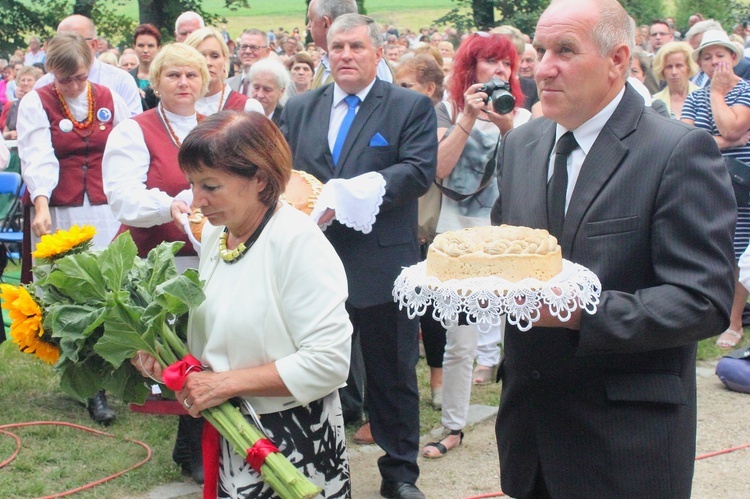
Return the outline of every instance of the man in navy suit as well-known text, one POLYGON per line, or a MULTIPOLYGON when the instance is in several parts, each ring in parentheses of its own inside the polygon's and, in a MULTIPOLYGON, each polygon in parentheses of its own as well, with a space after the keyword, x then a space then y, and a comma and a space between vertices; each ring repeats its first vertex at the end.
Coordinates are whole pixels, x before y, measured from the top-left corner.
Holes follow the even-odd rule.
POLYGON ((420 472, 416 462, 419 442, 419 404, 415 368, 418 357, 418 323, 399 310, 392 297, 392 286, 402 267, 419 262, 417 234, 417 198, 426 192, 435 175, 437 150, 436 121, 433 106, 427 97, 381 81, 375 75, 382 56, 382 41, 377 24, 370 18, 355 13, 336 17, 327 35, 333 83, 291 99, 282 111, 281 126, 294 155, 294 168, 311 173, 324 183, 334 178, 346 184, 357 184, 361 199, 375 200, 379 206, 372 212, 375 222, 363 230, 356 230, 337 220, 336 210, 330 209, 321 217, 320 223, 334 220, 325 233, 343 261, 347 274, 349 288, 348 311, 362 347, 367 383, 366 399, 373 438, 386 453, 378 461, 382 479, 380 492, 383 497, 417 499, 425 497, 415 484, 420 472), (344 138, 339 133, 348 120, 351 126, 344 138))
POLYGON ((500 375, 503 385, 496 427, 503 491, 515 498, 574 497, 633 497, 690 498, 694 465, 696 426, 696 342, 726 329, 733 300, 733 235, 736 207, 728 175, 715 141, 706 132, 656 115, 626 82, 634 36, 634 23, 616 0, 561 0, 553 1, 538 21, 534 42, 538 56, 535 74, 544 116, 508 133, 502 142, 500 197, 493 209, 493 222, 549 229, 556 233, 564 258, 590 268, 602 282, 599 306, 594 314, 574 312, 567 323, 547 314, 527 332, 507 326, 500 375), (567 154, 554 153, 555 143, 572 145, 567 154), (549 200, 560 199, 559 212, 549 200), (556 183, 558 172, 566 183, 556 183))

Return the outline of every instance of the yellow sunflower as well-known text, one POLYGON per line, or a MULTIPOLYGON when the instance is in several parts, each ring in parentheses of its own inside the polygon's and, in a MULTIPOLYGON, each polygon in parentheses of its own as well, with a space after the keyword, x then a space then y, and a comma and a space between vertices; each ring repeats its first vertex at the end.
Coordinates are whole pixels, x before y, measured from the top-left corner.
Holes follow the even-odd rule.
POLYGON ((0 284, 0 300, 2 300, 2 308, 8 310, 11 321, 10 335, 14 343, 18 345, 20 351, 35 355, 48 364, 56 363, 60 354, 59 348, 54 344, 45 340, 42 324, 42 310, 27 289, 21 286, 16 286, 5 284, 0 284))
POLYGON ((59 229, 53 234, 44 235, 36 246, 36 250, 32 254, 33 258, 46 259, 53 259, 61 257, 74 250, 91 241, 97 231, 93 226, 85 225, 81 227, 74 225, 68 231, 59 229))

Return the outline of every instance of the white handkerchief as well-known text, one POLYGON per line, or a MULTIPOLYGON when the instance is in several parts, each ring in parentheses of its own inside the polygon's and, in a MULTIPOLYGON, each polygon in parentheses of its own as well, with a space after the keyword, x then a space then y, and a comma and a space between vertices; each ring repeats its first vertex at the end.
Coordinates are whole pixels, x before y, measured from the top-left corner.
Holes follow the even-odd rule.
POLYGON ((201 246, 200 241, 196 240, 190 228, 190 224, 187 213, 181 213, 179 216, 182 225, 187 235, 189 240, 192 244, 198 256, 200 256, 201 252, 201 246))
MULTIPOLYGON (((328 208, 335 210, 335 219, 346 226, 366 234, 371 232, 384 197, 386 182, 381 173, 369 172, 350 179, 332 179, 325 184, 310 216, 316 223, 328 208)), ((323 231, 331 223, 332 219, 322 227, 323 231)))

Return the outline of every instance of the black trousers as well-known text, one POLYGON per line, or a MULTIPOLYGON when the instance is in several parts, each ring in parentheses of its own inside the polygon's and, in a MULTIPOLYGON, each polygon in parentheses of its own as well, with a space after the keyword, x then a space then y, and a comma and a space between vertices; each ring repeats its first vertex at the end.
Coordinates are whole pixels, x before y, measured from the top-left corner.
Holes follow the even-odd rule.
POLYGON ((418 359, 418 320, 409 320, 405 310, 400 310, 395 302, 364 308, 356 308, 346 304, 354 329, 354 335, 360 341, 366 381, 365 404, 369 413, 372 434, 375 442, 387 453, 378 460, 380 473, 384 480, 415 483, 419 475, 417 460, 419 445, 419 398, 416 374, 416 366, 418 359))

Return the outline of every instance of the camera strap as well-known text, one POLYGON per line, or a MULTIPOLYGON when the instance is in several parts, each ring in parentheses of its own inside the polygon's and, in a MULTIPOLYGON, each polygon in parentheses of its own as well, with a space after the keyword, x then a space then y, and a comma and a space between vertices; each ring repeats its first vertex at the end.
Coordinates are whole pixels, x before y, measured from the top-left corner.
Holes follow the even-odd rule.
POLYGON ((484 190, 492 179, 497 165, 497 154, 502 136, 499 136, 493 153, 488 160, 485 166, 484 172, 478 188, 474 192, 467 194, 462 194, 441 185, 435 182, 438 188, 444 195, 453 200, 459 202, 469 198, 479 193, 484 190))

